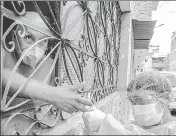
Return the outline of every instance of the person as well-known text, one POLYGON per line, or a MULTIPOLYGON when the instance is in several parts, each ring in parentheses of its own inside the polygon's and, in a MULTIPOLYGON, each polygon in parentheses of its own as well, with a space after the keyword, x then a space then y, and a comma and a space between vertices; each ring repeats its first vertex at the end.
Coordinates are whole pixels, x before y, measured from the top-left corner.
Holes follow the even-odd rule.
MULTIPOLYGON (((85 107, 93 105, 90 101, 82 97, 76 93, 76 90, 81 89, 85 84, 75 85, 71 85, 59 86, 55 87, 51 82, 53 81, 53 76, 52 74, 46 84, 42 83, 46 77, 50 69, 53 62, 53 59, 49 57, 36 72, 33 76, 31 80, 26 84, 22 91, 18 94, 18 98, 29 98, 43 101, 52 104, 61 110, 70 113, 80 111, 85 112, 89 110, 85 107)), ((14 53, 8 52, 5 50, 4 46, 1 46, 2 68, 2 82, 3 92, 7 83, 10 78, 12 73, 12 69, 13 69, 17 61, 26 50, 32 45, 36 42, 46 37, 44 34, 25 26, 25 33, 24 37, 20 37, 17 33, 21 28, 19 24, 16 28, 16 36, 18 40, 19 44, 17 46, 17 41, 15 41, 15 48, 14 53)), ((23 85, 27 79, 39 64, 46 56, 46 52, 48 49, 48 40, 44 40, 38 43, 37 46, 33 47, 25 56, 14 75, 9 91, 9 95, 12 96, 17 91, 19 87, 23 85)), ((32 21, 35 24, 41 29, 49 30, 50 35, 53 35, 49 29, 43 21, 37 12, 30 11, 25 13, 24 18, 32 21)))
POLYGON ((94 107, 90 112, 86 112, 82 114, 83 120, 85 124, 86 129, 89 134, 104 135, 172 135, 176 134, 176 119, 170 113, 168 105, 171 100, 172 102, 171 87, 170 82, 161 74, 159 72, 152 71, 148 72, 144 72, 140 74, 135 78, 131 81, 127 88, 127 95, 132 105, 132 111, 135 121, 134 123, 128 124, 123 124, 119 121, 114 118, 111 114, 106 114, 99 110, 94 107))

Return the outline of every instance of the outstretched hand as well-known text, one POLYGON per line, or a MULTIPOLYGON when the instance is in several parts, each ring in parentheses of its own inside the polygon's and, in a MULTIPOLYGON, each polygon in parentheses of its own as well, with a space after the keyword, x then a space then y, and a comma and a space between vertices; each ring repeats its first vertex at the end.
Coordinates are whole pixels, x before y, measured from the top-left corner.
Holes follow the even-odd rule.
POLYGON ((62 86, 55 88, 52 92, 51 90, 50 99, 50 103, 51 103, 55 106, 59 108, 61 110, 69 113, 81 111, 84 112, 86 112, 90 110, 85 106, 92 106, 92 102, 91 104, 90 100, 83 98, 75 92, 78 92, 76 91, 84 87, 84 84, 79 84, 81 85, 70 85, 62 86))

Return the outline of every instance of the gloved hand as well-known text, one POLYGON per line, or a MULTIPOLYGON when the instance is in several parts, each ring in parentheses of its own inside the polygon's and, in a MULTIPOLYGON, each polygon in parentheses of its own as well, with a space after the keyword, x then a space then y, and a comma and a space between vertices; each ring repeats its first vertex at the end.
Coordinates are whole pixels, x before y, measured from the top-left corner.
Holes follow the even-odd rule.
POLYGON ((91 111, 83 113, 82 115, 84 123, 88 131, 93 132, 98 132, 99 128, 100 127, 102 122, 104 119, 106 115, 106 114, 94 107, 92 107, 91 111))

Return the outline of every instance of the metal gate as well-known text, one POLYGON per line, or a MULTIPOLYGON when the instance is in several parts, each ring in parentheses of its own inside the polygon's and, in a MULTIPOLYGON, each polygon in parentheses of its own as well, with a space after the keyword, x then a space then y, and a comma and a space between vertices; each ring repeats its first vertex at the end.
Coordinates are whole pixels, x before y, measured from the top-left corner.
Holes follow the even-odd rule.
POLYGON ((17 98, 19 93, 39 69, 46 60, 50 58, 54 60, 46 77, 42 82, 46 84, 51 76, 53 76, 53 80, 51 85, 58 86, 73 84, 78 84, 82 82, 89 82, 90 87, 77 91, 86 98, 88 95, 94 104, 116 90, 117 85, 119 52, 120 32, 120 27, 121 13, 118 1, 54 1, 56 2, 42 1, 38 2, 34 1, 5 1, 1 3, 1 46, 9 53, 14 53, 15 47, 14 39, 12 37, 13 28, 19 25, 23 28, 22 32, 17 34, 25 35, 25 31, 24 27, 26 26, 46 35, 47 37, 36 42, 30 48, 34 47, 40 42, 46 39, 49 39, 49 50, 47 50, 46 56, 43 60, 27 78, 24 84, 18 89, 14 95, 9 98, 9 90, 14 74, 22 62, 23 56, 19 57, 13 69, 10 79, 4 87, 3 85, 4 92, 2 93, 1 108, 1 113, 2 119, 1 123, 2 129, 2 134, 25 135, 36 135, 45 130, 54 127, 56 124, 64 122, 70 115, 61 111, 52 105, 38 100, 26 99, 19 103, 14 102, 17 98), (50 35, 47 30, 40 29, 32 20, 28 20, 24 18, 25 12, 31 10, 37 12, 54 35, 50 35), (54 70, 54 75, 52 74, 54 70))

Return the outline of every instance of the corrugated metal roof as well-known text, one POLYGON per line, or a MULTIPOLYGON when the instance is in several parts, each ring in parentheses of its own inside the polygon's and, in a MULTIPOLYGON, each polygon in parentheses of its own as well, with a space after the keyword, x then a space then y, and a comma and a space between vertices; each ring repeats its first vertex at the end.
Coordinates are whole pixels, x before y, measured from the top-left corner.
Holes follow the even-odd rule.
POLYGON ((137 49, 148 49, 149 44, 154 32, 153 30, 155 26, 156 22, 157 21, 142 21, 132 20, 133 27, 134 43, 135 43, 134 48, 137 49))

